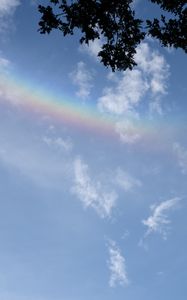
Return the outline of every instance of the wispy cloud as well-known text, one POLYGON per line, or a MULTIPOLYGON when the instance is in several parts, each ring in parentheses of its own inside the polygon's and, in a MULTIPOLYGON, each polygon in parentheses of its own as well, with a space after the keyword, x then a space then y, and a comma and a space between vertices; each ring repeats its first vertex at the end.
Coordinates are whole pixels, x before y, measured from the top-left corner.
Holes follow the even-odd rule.
MULTIPOLYGON (((38 186, 48 188, 53 188, 63 190, 67 188, 66 186, 72 171, 72 159, 66 150, 61 153, 66 154, 62 156, 60 151, 51 151, 41 139, 41 135, 43 130, 39 125, 33 126, 28 119, 27 123, 18 112, 17 110, 11 110, 9 106, 6 111, 6 108, 1 107, 1 113, 0 143, 0 165, 12 174, 16 173, 18 178, 24 178, 27 182, 31 182, 38 186)), ((61 140, 57 141, 57 143, 61 140)))
POLYGON ((122 143, 131 144, 133 144, 137 142, 141 137, 140 133, 138 132, 138 128, 133 123, 133 121, 127 120, 124 120, 116 122, 115 128, 117 133, 119 134, 119 137, 122 143))
POLYGON ((145 99, 149 98, 150 100, 147 106, 147 112, 155 112, 162 114, 163 112, 161 100, 163 96, 167 93, 167 85, 169 73, 169 66, 163 56, 159 53, 151 48, 147 42, 143 42, 137 49, 137 52, 135 56, 135 60, 139 65, 131 71, 128 70, 120 73, 109 73, 108 78, 111 84, 104 88, 102 94, 98 99, 98 107, 100 111, 111 114, 115 114, 118 119, 116 126, 116 130, 119 135, 122 142, 127 143, 133 143, 139 139, 140 135, 134 130, 134 121, 137 120, 139 108, 145 99), (125 122, 123 121, 125 116, 125 122), (131 119, 130 121, 129 115, 131 119))
POLYGON ((180 167, 183 174, 186 174, 187 172, 187 149, 186 149, 183 147, 178 143, 174 143, 173 148, 175 154, 176 154, 178 161, 178 163, 180 167))
POLYGON ((64 139, 61 137, 53 137, 53 138, 49 136, 44 136, 42 139, 44 143, 51 147, 53 147, 57 149, 57 150, 61 150, 66 152, 70 152, 72 150, 73 146, 73 145, 72 141, 68 138, 69 139, 64 139))
POLYGON ((2 16, 14 13, 14 12, 17 7, 18 6, 20 5, 20 1, 18 0, 1 0, 0 3, 0 15, 2 16))
POLYGON ((135 109, 143 99, 143 98, 148 91, 152 93, 152 97, 157 98, 165 94, 167 90, 167 81, 169 74, 169 66, 166 62, 163 56, 157 52, 151 49, 148 43, 142 43, 138 48, 135 56, 135 60, 139 65, 132 71, 126 71, 121 73, 121 75, 113 74, 108 78, 113 80, 116 84, 112 87, 107 87, 103 90, 103 94, 98 100, 98 107, 102 110, 120 115, 126 113, 135 109))
POLYGON ((110 274, 110 278, 109 283, 110 287, 114 287, 118 284, 123 286, 129 284, 129 281, 126 268, 126 261, 120 250, 114 241, 110 241, 108 249, 109 253, 108 268, 109 266, 110 274))
POLYGON ((21 4, 20 0, 1 0, 0 3, 0 32, 4 32, 5 31, 9 28, 10 18, 15 12, 16 8, 21 4))
POLYGON ((159 53, 159 52, 152 49, 150 47, 147 43, 143 42, 138 48, 136 55, 135 54, 135 59, 142 74, 144 78, 147 82, 152 99, 150 105, 150 107, 151 111, 155 111, 160 114, 162 114, 162 112, 161 97, 167 93, 167 88, 169 73, 169 66, 164 57, 164 56, 159 53))
POLYGON ((136 70, 130 71, 122 72, 122 75, 114 75, 112 79, 116 84, 112 87, 107 87, 103 90, 103 94, 98 100, 98 106, 100 110, 118 115, 123 115, 121 114, 132 112, 139 103, 148 87, 146 82, 144 81, 140 70, 134 69, 136 70))
POLYGON ((137 187, 141 187, 142 185, 141 181, 133 177, 129 174, 126 172, 125 172, 120 168, 118 168, 116 174, 116 181, 117 185, 123 189, 123 190, 127 191, 131 191, 135 188, 137 187))
POLYGON ((3 70, 3 72, 7 70, 9 68, 10 64, 11 64, 9 60, 2 55, 0 51, 0 74, 3 70))
POLYGON ((90 178, 88 165, 83 162, 80 158, 77 158, 74 163, 74 168, 75 184, 72 190, 73 193, 77 195, 77 196, 82 202, 85 207, 92 207, 102 218, 104 217, 111 216, 112 210, 116 204, 117 196, 116 192, 111 190, 107 190, 103 187, 101 182, 97 180, 93 180, 90 178))
POLYGON ((143 42, 138 48, 136 55, 135 54, 135 59, 138 65, 138 67, 143 73, 143 75, 147 77, 149 87, 153 95, 162 95, 166 94, 167 90, 167 81, 169 74, 169 66, 166 61, 163 55, 162 55, 157 51, 153 50, 148 44, 148 43, 143 42))
POLYGON ((64 159, 55 158, 43 149, 39 150, 39 148, 35 147, 31 147, 24 145, 17 145, 13 144, 1 146, 0 153, 0 163, 13 173, 16 171, 18 175, 18 177, 22 176, 26 179, 34 183, 39 186, 47 188, 57 188, 63 189, 65 188, 61 181, 64 182, 68 175, 70 162, 64 159))
POLYGON ((102 39, 95 39, 94 41, 90 41, 89 44, 90 45, 84 44, 82 44, 79 48, 80 52, 86 53, 90 56, 92 57, 97 61, 99 61, 98 53, 101 51, 102 47, 102 39))
POLYGON ((84 62, 80 61, 81 62, 78 62, 76 67, 74 71, 70 73, 70 77, 75 85, 79 88, 78 89, 76 93, 77 96, 83 99, 87 99, 89 97, 91 89, 92 89, 93 85, 93 76, 91 72, 86 68, 86 64, 84 62))
POLYGON ((152 233, 160 233, 165 240, 167 238, 168 228, 169 230, 168 226, 171 222, 168 216, 168 213, 175 208, 181 199, 182 198, 176 197, 162 202, 158 205, 155 205, 151 206, 152 215, 147 218, 147 219, 142 221, 142 222, 147 228, 147 230, 144 236, 144 239, 152 233))

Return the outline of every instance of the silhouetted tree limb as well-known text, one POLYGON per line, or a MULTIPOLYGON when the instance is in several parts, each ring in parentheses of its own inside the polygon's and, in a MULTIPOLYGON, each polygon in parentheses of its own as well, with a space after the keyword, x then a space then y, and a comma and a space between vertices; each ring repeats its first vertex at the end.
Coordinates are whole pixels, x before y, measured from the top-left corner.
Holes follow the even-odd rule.
POLYGON ((41 34, 49 33, 54 29, 58 29, 62 32, 64 36, 74 34, 75 29, 79 29, 81 33, 80 43, 84 43, 88 44, 96 39, 102 39, 103 43, 102 48, 98 55, 105 66, 111 67, 113 71, 131 69, 136 65, 134 58, 138 44, 148 35, 158 39, 162 46, 172 46, 176 48, 180 48, 187 52, 187 0, 148 0, 159 5, 165 15, 161 15, 160 19, 156 18, 152 20, 143 20, 136 17, 132 4, 133 0, 77 0, 73 1, 61 0, 49 0, 50 5, 46 6, 40 5, 38 7, 41 17, 39 24, 39 30, 41 34), (171 17, 167 18, 168 12, 171 17))

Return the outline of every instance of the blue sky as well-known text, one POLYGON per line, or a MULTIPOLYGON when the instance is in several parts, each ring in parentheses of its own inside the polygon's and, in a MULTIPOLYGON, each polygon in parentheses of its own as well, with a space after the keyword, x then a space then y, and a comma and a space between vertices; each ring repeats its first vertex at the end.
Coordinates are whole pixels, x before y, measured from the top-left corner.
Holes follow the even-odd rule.
MULTIPOLYGON (((79 45, 77 36, 65 39, 57 32, 53 32, 49 35, 41 35, 37 32, 39 16, 37 9, 37 1, 0 0, 0 180, 0 300, 68 300, 125 299, 129 300, 186 299, 187 254, 186 215, 187 142, 186 135, 187 122, 186 87, 187 66, 185 54, 179 50, 161 48, 158 42, 147 39, 139 46, 136 56, 138 66, 132 71, 112 73, 98 62, 97 53, 101 45, 97 40, 88 47, 79 45), (52 102, 57 98, 62 99, 59 106, 63 107, 63 98, 71 102, 73 112, 79 107, 83 116, 87 108, 96 115, 94 128, 89 127, 89 117, 84 126, 73 125, 72 120, 65 123, 63 118, 57 120, 50 110, 44 111, 38 105, 34 107, 28 103, 36 91, 41 92, 43 102, 49 93, 52 102), (101 126, 97 130, 97 123, 104 116, 113 120, 111 132, 105 133, 101 126), (24 100, 22 95, 25 90, 29 98, 24 100)), ((138 11, 146 15, 147 9, 142 1, 135 2, 138 11)))

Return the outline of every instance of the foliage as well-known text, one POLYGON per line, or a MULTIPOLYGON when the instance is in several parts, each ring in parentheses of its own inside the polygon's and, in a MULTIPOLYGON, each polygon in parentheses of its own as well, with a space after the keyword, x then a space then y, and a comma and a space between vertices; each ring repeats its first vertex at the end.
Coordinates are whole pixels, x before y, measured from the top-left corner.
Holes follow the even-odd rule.
POLYGON ((64 36, 69 35, 73 35, 77 28, 81 31, 80 43, 84 43, 88 44, 96 39, 102 39, 102 48, 98 55, 102 63, 107 67, 111 67, 113 71, 131 69, 136 65, 134 58, 138 44, 148 35, 158 39, 162 46, 180 48, 187 52, 187 0, 150 0, 148 1, 158 4, 165 15, 161 14, 160 19, 157 18, 144 20, 136 18, 135 11, 132 4, 133 0, 68 0, 49 0, 51 4, 46 6, 40 5, 38 7, 41 17, 39 24, 39 30, 41 34, 49 33, 54 29, 58 29, 62 32, 64 36))

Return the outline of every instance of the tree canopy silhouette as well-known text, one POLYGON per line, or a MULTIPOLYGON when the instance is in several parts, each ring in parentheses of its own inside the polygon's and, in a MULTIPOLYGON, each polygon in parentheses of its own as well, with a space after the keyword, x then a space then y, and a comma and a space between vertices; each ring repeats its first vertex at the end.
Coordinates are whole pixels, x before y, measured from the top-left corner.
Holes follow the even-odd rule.
POLYGON ((78 0, 72 1, 68 0, 49 0, 49 5, 46 6, 40 5, 38 7, 41 17, 39 24, 39 30, 41 34, 49 33, 54 29, 58 29, 62 32, 64 36, 69 35, 73 35, 76 29, 79 29, 81 33, 80 42, 88 44, 96 39, 102 39, 102 47, 98 54, 102 63, 113 70, 121 70, 132 69, 136 64, 134 57, 137 47, 146 36, 150 36, 158 39, 162 46, 168 47, 181 48, 187 53, 187 0, 147 0, 156 4, 161 8, 161 14, 159 18, 147 19, 141 19, 137 18, 132 4, 134 0, 78 0))

